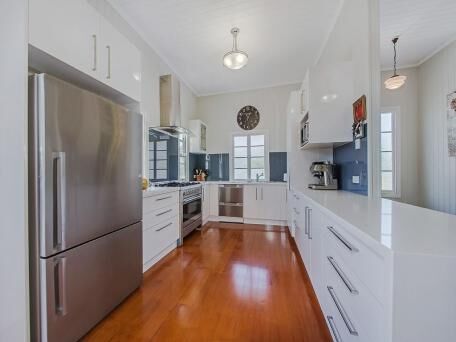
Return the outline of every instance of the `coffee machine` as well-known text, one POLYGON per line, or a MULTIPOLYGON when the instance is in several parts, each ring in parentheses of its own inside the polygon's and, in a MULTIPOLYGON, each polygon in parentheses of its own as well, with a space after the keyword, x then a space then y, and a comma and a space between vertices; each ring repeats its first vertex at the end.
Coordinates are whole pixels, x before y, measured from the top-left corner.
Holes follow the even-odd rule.
POLYGON ((314 177, 317 177, 320 181, 316 184, 309 184, 309 189, 320 190, 338 190, 338 184, 337 180, 334 175, 335 173, 335 164, 333 164, 328 161, 323 161, 321 162, 313 162, 310 168, 310 171, 314 177))

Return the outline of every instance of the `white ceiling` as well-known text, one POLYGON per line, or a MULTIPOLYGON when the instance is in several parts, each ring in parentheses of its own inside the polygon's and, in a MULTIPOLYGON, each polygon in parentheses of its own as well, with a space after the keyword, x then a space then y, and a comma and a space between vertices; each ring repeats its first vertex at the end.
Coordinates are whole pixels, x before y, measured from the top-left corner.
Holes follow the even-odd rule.
POLYGON ((146 0, 108 0, 119 12, 142 36, 157 52, 174 71, 198 96, 302 82, 306 68, 314 64, 331 29, 339 10, 341 0, 146 0), (235 26, 240 27, 239 48, 249 54, 249 64, 244 68, 237 71, 228 70, 222 64, 222 56, 232 48, 232 39, 230 29, 235 26))
POLYGON ((392 69, 393 53, 393 49, 391 41, 395 36, 400 36, 398 44, 398 66, 406 67, 419 65, 449 43, 456 39, 456 0, 380 0, 381 49, 381 61, 383 69, 392 69))

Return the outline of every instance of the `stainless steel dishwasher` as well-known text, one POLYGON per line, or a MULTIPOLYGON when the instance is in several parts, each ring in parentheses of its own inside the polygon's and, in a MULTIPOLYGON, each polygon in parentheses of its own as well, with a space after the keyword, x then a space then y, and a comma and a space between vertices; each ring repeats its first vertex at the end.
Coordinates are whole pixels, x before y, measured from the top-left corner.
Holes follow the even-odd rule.
POLYGON ((243 218, 243 185, 233 184, 225 184, 223 185, 219 185, 219 216, 243 218))

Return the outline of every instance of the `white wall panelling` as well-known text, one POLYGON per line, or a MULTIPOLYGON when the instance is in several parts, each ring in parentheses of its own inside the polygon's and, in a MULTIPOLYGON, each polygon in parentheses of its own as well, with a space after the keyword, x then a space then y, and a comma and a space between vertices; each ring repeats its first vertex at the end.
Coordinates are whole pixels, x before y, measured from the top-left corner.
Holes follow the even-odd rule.
POLYGON ((420 114, 420 124, 418 134, 419 139, 420 187, 422 204, 426 207, 451 213, 456 214, 456 157, 448 157, 447 132, 447 94, 456 91, 456 41, 421 65, 418 70, 419 84, 418 103, 420 114))
POLYGON ((24 0, 0 1, 0 44, 4 53, 0 54, 0 102, 2 106, 0 113, 0 158, 2 162, 0 169, 0 207, 2 208, 0 218, 0 340, 24 342, 29 340, 28 246, 27 209, 27 64, 28 20, 28 1, 24 0))
POLYGON ((240 109, 246 105, 252 105, 256 107, 260 113, 260 122, 255 130, 262 131, 268 131, 269 144, 270 152, 281 152, 286 151, 286 111, 289 95, 291 91, 299 89, 299 84, 255 90, 202 97, 197 98, 197 108, 198 118, 202 120, 208 127, 207 143, 208 145, 208 153, 230 153, 231 149, 231 138, 233 133, 239 132, 243 132, 237 123, 237 114, 240 109))

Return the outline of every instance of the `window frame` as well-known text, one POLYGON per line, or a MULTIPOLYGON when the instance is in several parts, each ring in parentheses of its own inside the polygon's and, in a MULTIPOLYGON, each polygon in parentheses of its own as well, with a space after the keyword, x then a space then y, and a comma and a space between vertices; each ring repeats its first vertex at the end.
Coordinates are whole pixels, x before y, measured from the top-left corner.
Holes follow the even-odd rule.
POLYGON ((263 135, 264 137, 264 169, 265 171, 264 180, 260 180, 265 182, 269 180, 269 142, 268 131, 262 130, 254 130, 256 131, 236 132, 232 133, 231 138, 230 161, 230 176, 233 181, 256 181, 256 179, 251 179, 251 158, 250 151, 251 147, 250 142, 250 136, 263 135), (234 165, 234 147, 234 138, 237 137, 244 137, 244 136, 248 137, 247 156, 247 172, 248 178, 244 180, 245 179, 236 179, 234 175, 235 168, 234 165))
POLYGON ((380 147, 379 151, 380 155, 380 184, 381 196, 385 198, 395 198, 397 199, 401 197, 401 122, 400 107, 396 106, 392 106, 390 107, 382 107, 380 113, 380 147), (381 135, 383 132, 381 126, 381 114, 391 113, 392 115, 391 129, 392 137, 392 170, 393 186, 393 190, 382 190, 382 173, 384 172, 382 169, 382 158, 381 135))

